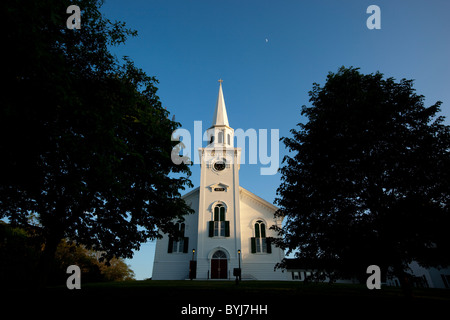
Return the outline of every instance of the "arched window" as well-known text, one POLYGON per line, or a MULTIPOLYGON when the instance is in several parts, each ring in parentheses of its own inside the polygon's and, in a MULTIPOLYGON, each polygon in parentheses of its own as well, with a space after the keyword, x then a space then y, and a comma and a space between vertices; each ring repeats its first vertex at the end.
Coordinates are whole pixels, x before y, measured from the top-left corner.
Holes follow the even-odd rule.
POLYGON ((213 255, 212 258, 213 259, 227 259, 227 257, 225 253, 221 250, 216 251, 213 255))
POLYGON ((254 225, 254 233, 255 237, 251 238, 251 247, 252 253, 271 253, 271 246, 269 241, 266 237, 266 226, 263 220, 257 220, 255 224, 254 225))
POLYGON ((218 133, 218 143, 223 143, 223 133, 224 132, 220 131, 218 133))
POLYGON ((230 134, 227 134, 227 141, 228 145, 231 145, 231 138, 230 134))
POLYGON ((229 222, 225 220, 226 216, 226 209, 224 205, 225 204, 219 203, 214 206, 213 211, 213 221, 209 221, 209 236, 212 237, 230 237, 229 222))
POLYGON ((262 220, 258 220, 255 224, 255 228, 256 248, 256 252, 258 253, 262 253, 267 252, 266 239, 266 234, 265 225, 262 220))
POLYGON ((213 143, 214 141, 214 135, 211 135, 210 139, 210 143, 213 143))
POLYGON ((225 221, 225 207, 224 205, 219 203, 214 208, 214 221, 225 221))

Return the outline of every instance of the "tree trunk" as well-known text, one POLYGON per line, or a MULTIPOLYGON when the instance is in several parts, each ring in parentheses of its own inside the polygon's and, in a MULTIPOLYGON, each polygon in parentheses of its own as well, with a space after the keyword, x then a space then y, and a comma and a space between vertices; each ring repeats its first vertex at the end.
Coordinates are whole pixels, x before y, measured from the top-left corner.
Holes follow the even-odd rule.
POLYGON ((395 268, 394 269, 394 273, 398 279, 399 279, 401 288, 404 294, 405 298, 409 299, 413 299, 413 295, 411 283, 408 274, 405 272, 403 267, 397 267, 395 268))
POLYGON ((48 285, 49 276, 54 268, 54 260, 57 247, 61 239, 58 239, 58 237, 50 237, 46 240, 44 249, 40 258, 37 270, 38 274, 37 273, 38 284, 40 288, 44 288, 48 285))

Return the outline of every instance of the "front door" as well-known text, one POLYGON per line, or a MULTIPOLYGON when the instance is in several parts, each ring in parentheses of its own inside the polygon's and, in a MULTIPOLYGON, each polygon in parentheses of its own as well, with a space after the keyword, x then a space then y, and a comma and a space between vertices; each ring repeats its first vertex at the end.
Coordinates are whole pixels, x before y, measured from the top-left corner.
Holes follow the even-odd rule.
POLYGON ((227 259, 226 254, 222 251, 217 251, 213 256, 211 260, 211 279, 227 279, 228 268, 227 265, 227 259))

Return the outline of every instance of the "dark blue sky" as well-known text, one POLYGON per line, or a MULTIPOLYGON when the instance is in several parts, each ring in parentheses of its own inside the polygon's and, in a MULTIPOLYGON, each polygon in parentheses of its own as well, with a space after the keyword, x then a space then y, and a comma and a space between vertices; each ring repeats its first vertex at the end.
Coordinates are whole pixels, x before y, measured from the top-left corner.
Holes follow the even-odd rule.
MULTIPOLYGON (((450 116, 450 1, 442 0, 369 0, 291 0, 285 1, 263 0, 176 0, 140 1, 106 0, 102 10, 108 19, 125 21, 129 27, 138 31, 138 37, 129 39, 126 44, 113 49, 118 56, 127 55, 148 74, 159 78, 159 95, 163 104, 185 128, 193 132, 195 120, 203 121, 204 130, 211 125, 218 89, 217 79, 223 78, 223 88, 230 126, 236 129, 278 129, 281 136, 288 136, 290 129, 303 120, 300 116, 300 107, 309 103, 308 93, 314 81, 323 85, 328 71, 336 72, 341 65, 359 67, 363 73, 382 72, 387 77, 414 79, 417 92, 425 96, 427 106, 441 99, 443 115, 450 116), (373 4, 381 8, 381 30, 370 30, 366 27, 367 7, 373 4)), ((241 185, 272 203, 280 180, 280 175, 260 176, 260 165, 242 165, 240 173, 241 185)), ((139 279, 151 276, 154 244, 146 244, 130 263, 139 279)), ((193 167, 192 180, 195 186, 199 185, 199 165, 193 167)), ((280 161, 286 152, 280 144, 280 161)))

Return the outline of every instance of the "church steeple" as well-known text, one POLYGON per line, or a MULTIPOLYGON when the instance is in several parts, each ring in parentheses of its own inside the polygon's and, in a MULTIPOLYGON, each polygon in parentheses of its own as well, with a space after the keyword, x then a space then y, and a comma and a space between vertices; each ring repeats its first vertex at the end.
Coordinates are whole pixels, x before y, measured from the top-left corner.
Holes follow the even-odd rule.
POLYGON ((229 124, 226 109, 225 103, 223 95, 222 84, 223 80, 221 79, 219 80, 218 80, 220 84, 219 89, 215 111, 212 124, 212 127, 224 125, 229 127, 229 124))
POLYGON ((223 94, 222 85, 223 80, 219 79, 219 91, 216 104, 212 125, 207 131, 209 143, 209 147, 233 147, 234 131, 229 125, 225 103, 223 94))

